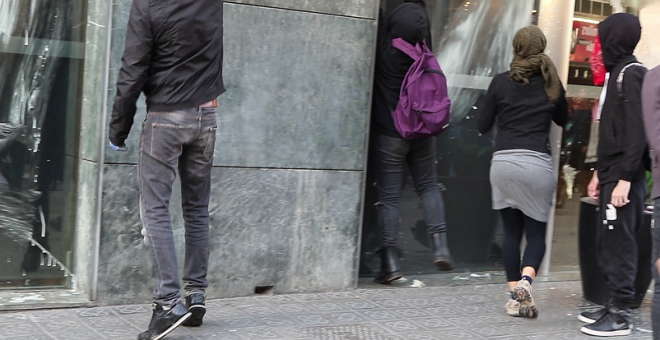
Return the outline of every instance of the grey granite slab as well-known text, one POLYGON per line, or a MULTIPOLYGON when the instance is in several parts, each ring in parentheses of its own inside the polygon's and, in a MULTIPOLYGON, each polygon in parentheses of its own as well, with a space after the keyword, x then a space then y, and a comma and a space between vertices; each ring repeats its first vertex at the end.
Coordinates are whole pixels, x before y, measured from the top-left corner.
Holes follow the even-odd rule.
POLYGON ((80 156, 85 159, 92 161, 99 161, 99 121, 102 117, 103 101, 102 97, 105 89, 104 78, 104 72, 106 67, 104 64, 106 27, 99 23, 88 24, 86 36, 85 52, 82 94, 82 104, 80 118, 80 133, 79 137, 80 143, 80 156))
MULTIPOLYGON (((211 247, 208 297, 229 297, 255 294, 255 287, 272 286, 275 293, 345 290, 353 288, 356 283, 358 229, 360 209, 362 173, 349 171, 277 170, 214 168, 212 172, 211 223, 210 237, 211 247)), ((106 165, 104 173, 104 196, 99 291, 100 301, 111 304, 148 301, 151 296, 150 267, 140 233, 140 225, 136 167, 132 166, 106 165)), ((180 265, 182 260, 184 231, 180 203, 179 184, 175 183, 170 209, 180 265)))
POLYGON ((225 76, 226 94, 220 97, 217 146, 214 165, 231 166, 357 170, 364 168, 365 141, 368 128, 375 30, 375 21, 267 8, 227 4, 225 18, 226 31, 225 76), (231 27, 245 27, 239 30, 231 27))
POLYGON ((73 252, 75 259, 72 270, 74 274, 73 281, 73 287, 89 298, 91 299, 94 262, 95 246, 96 224, 97 197, 98 175, 99 167, 98 163, 82 159, 77 162, 79 183, 77 185, 78 194, 77 197, 77 206, 75 218, 75 234, 73 252))
POLYGON ((379 0, 334 0, 330 1, 324 0, 298 0, 294 1, 288 0, 225 0, 225 3, 231 3, 255 5, 309 12, 313 12, 345 16, 350 16, 373 19, 377 18, 377 9, 379 4, 379 0))

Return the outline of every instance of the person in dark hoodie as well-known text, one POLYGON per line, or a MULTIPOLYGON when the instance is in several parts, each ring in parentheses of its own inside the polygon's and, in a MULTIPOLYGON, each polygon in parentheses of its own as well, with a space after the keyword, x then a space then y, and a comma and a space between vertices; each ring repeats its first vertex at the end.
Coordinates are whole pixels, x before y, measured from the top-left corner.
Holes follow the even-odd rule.
POLYGON ((599 233, 598 248, 599 265, 613 294, 609 304, 595 311, 581 313, 578 318, 589 324, 581 328, 582 333, 598 336, 614 336, 630 334, 633 327, 630 316, 630 305, 634 296, 634 286, 637 270, 638 246, 635 235, 643 222, 644 199, 646 194, 645 175, 646 140, 641 107, 641 88, 646 68, 638 64, 633 52, 640 38, 641 30, 639 19, 632 14, 618 13, 605 19, 598 26, 604 64, 609 75, 604 87, 605 99, 599 114, 600 123, 597 166, 588 188, 589 196, 600 200, 600 212, 603 223, 599 233))
POLYGON ((654 201, 652 237, 653 243, 653 260, 654 290, 652 308, 652 316, 653 334, 655 340, 660 340, 660 119, 660 118, 660 65, 646 72, 642 88, 642 105, 645 129, 649 145, 652 152, 652 161, 653 185, 651 197, 654 201))
POLYGON ((398 103, 402 83, 407 72, 414 60, 402 52, 392 46, 392 38, 402 38, 413 45, 425 42, 430 48, 430 25, 423 0, 408 0, 394 9, 386 22, 380 9, 379 20, 371 126, 370 149, 374 163, 378 198, 378 222, 380 233, 380 248, 378 252, 381 258, 381 271, 375 275, 375 282, 385 284, 403 277, 398 262, 396 249, 399 223, 399 205, 406 164, 414 181, 416 192, 420 196, 428 231, 434 251, 434 264, 441 270, 453 270, 453 261, 447 245, 444 204, 437 178, 435 166, 436 154, 434 138, 427 138, 412 140, 403 139, 394 126, 392 112, 398 103))

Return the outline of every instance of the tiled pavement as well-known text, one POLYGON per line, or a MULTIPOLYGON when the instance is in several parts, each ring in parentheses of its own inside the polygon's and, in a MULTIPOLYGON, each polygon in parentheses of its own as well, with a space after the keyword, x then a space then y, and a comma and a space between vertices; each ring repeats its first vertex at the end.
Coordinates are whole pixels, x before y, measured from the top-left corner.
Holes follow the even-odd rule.
MULTIPOLYGON (((165 338, 172 340, 195 339, 212 339, 235 340, 242 339, 377 340, 412 339, 416 340, 449 339, 594 339, 579 332, 582 323, 575 318, 586 307, 581 298, 581 286, 579 281, 535 283, 535 296, 541 311, 539 320, 508 317, 502 309, 507 297, 505 284, 468 285, 412 288, 407 285, 396 288, 364 289, 335 293, 278 295, 212 300, 207 302, 208 311, 203 326, 199 328, 181 327, 165 338)), ((133 339, 148 323, 151 314, 149 304, 104 307, 10 312, 0 312, 0 339, 62 339, 133 339)), ((644 304, 635 314, 635 331, 627 339, 651 339, 650 326, 650 297, 648 293, 644 304)))

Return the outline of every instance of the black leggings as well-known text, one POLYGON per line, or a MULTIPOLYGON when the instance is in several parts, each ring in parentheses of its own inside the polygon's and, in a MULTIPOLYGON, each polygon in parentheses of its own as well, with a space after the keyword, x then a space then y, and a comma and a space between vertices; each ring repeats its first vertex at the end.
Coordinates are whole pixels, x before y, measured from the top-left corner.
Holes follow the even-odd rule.
POLYGON ((502 249, 503 258, 507 281, 518 281, 522 278, 521 273, 521 268, 528 267, 533 267, 537 272, 543 259, 546 247, 545 238, 547 223, 535 220, 527 216, 521 211, 517 209, 505 208, 500 211, 503 220, 504 228, 504 239, 502 249), (520 248, 523 232, 525 232, 527 243, 521 265, 520 248))

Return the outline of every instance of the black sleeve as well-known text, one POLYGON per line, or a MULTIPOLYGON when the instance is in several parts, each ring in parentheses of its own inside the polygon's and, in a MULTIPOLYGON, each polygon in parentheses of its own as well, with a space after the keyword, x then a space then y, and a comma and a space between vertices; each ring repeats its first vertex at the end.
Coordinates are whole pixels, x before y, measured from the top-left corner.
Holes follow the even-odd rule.
POLYGON ((152 39, 151 20, 149 10, 149 0, 133 0, 127 28, 125 47, 122 59, 122 65, 118 77, 116 94, 111 118, 109 138, 114 145, 123 146, 132 126, 136 109, 136 102, 148 78, 153 43, 152 39))
POLYGON ((379 11, 378 23, 377 36, 377 53, 381 56, 385 56, 389 52, 389 48, 391 45, 391 36, 386 26, 386 22, 382 8, 379 11))
POLYGON ((638 171, 643 159, 647 144, 645 134, 641 104, 641 88, 646 69, 638 66, 633 66, 626 70, 622 83, 623 101, 622 123, 623 127, 621 144, 623 147, 623 155, 622 168, 619 177, 621 180, 630 181, 634 178, 638 171))
POLYGON ((553 114, 553 120, 558 126, 565 127, 569 119, 568 104, 565 91, 562 84, 561 94, 559 98, 555 104, 555 110, 553 114))
MULTIPOLYGON (((660 154, 660 68, 649 71, 645 76, 645 77, 642 89, 644 123, 646 131, 646 136, 651 149, 654 153, 654 157, 659 157, 656 155, 660 154)), ((660 164, 655 163, 655 165, 660 166, 660 164)))
POLYGON ((483 105, 477 114, 477 126, 480 133, 484 134, 490 131, 493 127, 495 123, 497 112, 497 102, 496 95, 497 89, 498 77, 496 76, 491 82, 488 89, 485 100, 483 105))
POLYGON ((404 3, 414 3, 419 4, 423 7, 426 8, 425 1, 423 0, 405 0, 404 3))

